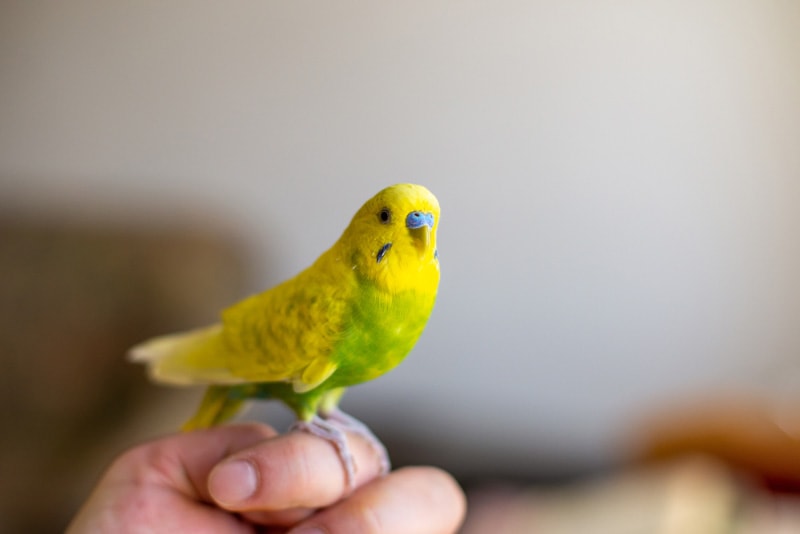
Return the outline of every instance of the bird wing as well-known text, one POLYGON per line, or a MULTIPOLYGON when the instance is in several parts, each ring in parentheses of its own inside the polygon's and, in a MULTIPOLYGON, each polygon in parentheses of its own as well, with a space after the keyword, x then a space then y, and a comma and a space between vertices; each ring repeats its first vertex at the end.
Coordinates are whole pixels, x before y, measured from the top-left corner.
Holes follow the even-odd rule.
POLYGON ((329 360, 336 344, 341 337, 354 287, 344 278, 328 271, 318 262, 295 277, 267 291, 244 300, 223 312, 223 333, 228 355, 227 365, 233 374, 254 382, 291 381, 298 392, 315 388, 336 370, 336 363, 329 360))

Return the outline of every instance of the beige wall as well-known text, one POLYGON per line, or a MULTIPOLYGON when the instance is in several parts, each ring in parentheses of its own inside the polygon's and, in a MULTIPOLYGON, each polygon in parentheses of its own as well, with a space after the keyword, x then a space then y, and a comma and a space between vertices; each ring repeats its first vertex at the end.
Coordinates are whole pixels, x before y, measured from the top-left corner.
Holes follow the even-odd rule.
POLYGON ((396 422, 424 435, 426 423, 444 426, 453 442, 489 443, 512 454, 536 447, 556 457, 606 456, 630 417, 666 399, 733 384, 761 386, 778 363, 800 359, 800 9, 793 1, 577 2, 108 2, 3 2, 0 11, 0 209, 48 209, 80 216, 88 211, 131 220, 214 217, 235 227, 250 241, 260 285, 270 285, 298 270, 335 239, 354 210, 380 187, 400 180, 425 183, 439 196, 443 209, 440 243, 443 277, 439 303, 427 333, 407 362, 393 374, 352 392, 344 406, 375 423, 399 405, 410 419, 396 422))

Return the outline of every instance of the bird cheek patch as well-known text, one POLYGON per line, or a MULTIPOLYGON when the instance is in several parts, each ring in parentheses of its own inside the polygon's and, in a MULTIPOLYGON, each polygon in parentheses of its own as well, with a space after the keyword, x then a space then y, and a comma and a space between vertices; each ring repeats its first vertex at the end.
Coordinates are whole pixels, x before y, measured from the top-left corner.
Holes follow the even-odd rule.
POLYGON ((391 247, 392 243, 391 242, 383 245, 378 252, 376 258, 377 262, 380 263, 384 257, 391 247))

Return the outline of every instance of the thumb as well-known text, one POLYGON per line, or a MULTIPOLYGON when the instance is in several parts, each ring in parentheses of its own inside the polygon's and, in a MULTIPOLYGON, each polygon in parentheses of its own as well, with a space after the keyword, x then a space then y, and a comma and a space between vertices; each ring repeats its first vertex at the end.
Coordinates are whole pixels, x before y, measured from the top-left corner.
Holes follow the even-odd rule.
POLYGON ((144 485, 165 487, 197 500, 211 501, 207 488, 207 477, 214 466, 229 455, 252 446, 277 435, 276 431, 268 426, 260 424, 237 424, 173 435, 142 444, 129 450, 119 457, 108 471, 104 482, 113 483, 128 483, 135 481, 144 485))

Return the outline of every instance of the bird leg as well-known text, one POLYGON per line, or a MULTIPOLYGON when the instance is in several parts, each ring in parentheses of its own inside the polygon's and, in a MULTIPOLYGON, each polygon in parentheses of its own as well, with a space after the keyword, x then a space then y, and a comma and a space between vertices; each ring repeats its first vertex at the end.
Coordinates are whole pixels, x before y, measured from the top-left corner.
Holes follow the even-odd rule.
POLYGON ((363 437, 377 453, 380 463, 381 475, 387 474, 390 469, 390 462, 387 451, 384 446, 365 424, 337 409, 333 409, 322 416, 316 415, 309 421, 298 420, 291 426, 290 430, 297 430, 306 432, 324 439, 333 445, 336 449, 342 462, 345 472, 345 482, 349 493, 355 489, 355 474, 356 468, 354 458, 350 450, 345 432, 350 431, 363 437))

